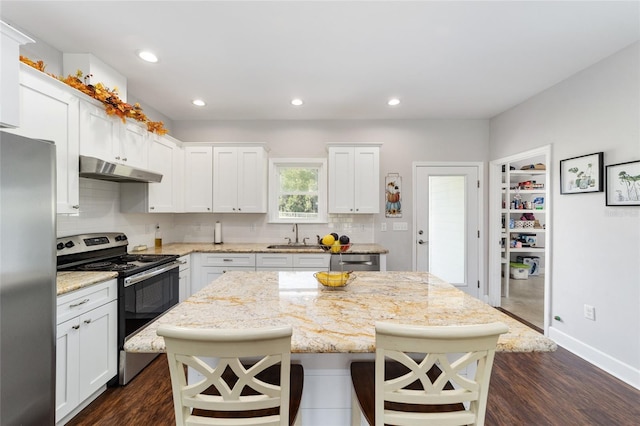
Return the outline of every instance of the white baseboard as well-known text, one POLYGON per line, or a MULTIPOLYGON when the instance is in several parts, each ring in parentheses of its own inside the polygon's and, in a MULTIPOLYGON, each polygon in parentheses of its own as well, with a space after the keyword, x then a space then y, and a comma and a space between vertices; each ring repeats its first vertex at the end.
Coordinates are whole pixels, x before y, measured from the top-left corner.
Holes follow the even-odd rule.
POLYGON ((586 344, 564 333, 553 327, 549 327, 549 333, 548 337, 555 341, 559 345, 612 375, 634 387, 640 390, 640 370, 622 362, 601 351, 586 344))

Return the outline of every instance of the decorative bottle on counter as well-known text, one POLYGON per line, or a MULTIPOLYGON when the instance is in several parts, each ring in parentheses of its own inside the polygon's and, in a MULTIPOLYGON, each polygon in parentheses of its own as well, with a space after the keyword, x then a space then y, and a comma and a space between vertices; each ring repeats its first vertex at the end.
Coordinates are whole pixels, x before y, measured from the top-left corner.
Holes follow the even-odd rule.
POLYGON ((155 247, 157 248, 161 248, 162 246, 162 237, 159 225, 160 224, 156 225, 155 238, 155 247))

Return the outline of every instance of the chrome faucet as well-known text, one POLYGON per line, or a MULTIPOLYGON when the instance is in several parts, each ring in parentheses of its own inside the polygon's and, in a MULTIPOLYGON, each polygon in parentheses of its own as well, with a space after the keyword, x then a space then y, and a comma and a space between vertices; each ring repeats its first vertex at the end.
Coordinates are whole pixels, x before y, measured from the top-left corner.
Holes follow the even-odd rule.
POLYGON ((295 232, 295 244, 299 244, 298 231, 298 224, 293 224, 293 229, 291 230, 295 232))

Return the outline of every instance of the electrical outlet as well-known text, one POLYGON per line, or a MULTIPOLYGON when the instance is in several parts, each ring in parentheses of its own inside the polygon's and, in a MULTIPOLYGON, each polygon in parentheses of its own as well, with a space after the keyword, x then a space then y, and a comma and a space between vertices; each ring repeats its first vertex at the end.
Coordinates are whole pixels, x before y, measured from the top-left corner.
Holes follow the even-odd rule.
POLYGON ((386 232, 387 230, 387 226, 386 222, 382 223, 381 224, 381 232, 386 232))
POLYGON ((590 305, 585 304, 584 307, 584 316, 585 318, 590 320, 595 321, 595 307, 590 305))

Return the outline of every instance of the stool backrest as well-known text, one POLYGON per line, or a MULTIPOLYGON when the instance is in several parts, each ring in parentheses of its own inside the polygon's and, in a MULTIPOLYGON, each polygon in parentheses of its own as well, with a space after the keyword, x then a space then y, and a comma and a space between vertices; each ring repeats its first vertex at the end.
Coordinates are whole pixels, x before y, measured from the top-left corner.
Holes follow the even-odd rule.
POLYGON ((221 412, 253 412, 280 406, 279 415, 252 416, 250 421, 246 419, 246 424, 257 425, 289 425, 290 355, 292 328, 288 326, 259 329, 200 329, 161 325, 156 333, 164 338, 171 377, 176 421, 178 425, 198 424, 221 425, 231 424, 230 419, 199 416, 192 414, 193 409, 221 412), (257 376, 266 369, 280 363, 280 379, 278 384, 264 382, 257 376), (187 383, 187 371, 186 366, 193 369, 203 377, 196 383, 187 383))
POLYGON ((375 417, 377 425, 391 424, 396 425, 482 425, 484 421, 489 382, 496 347, 499 335, 508 331, 508 327, 502 323, 461 326, 417 326, 392 323, 376 323, 375 417), (465 410, 445 413, 431 412, 410 412, 385 409, 385 401, 396 403, 430 405, 464 404, 465 410), (390 360, 404 365, 408 372, 397 377, 385 379, 385 364, 390 360), (466 377, 468 367, 472 373, 471 377, 466 377), (416 380, 421 385, 415 390, 416 380), (411 384, 415 384, 412 389, 407 389, 411 384))

